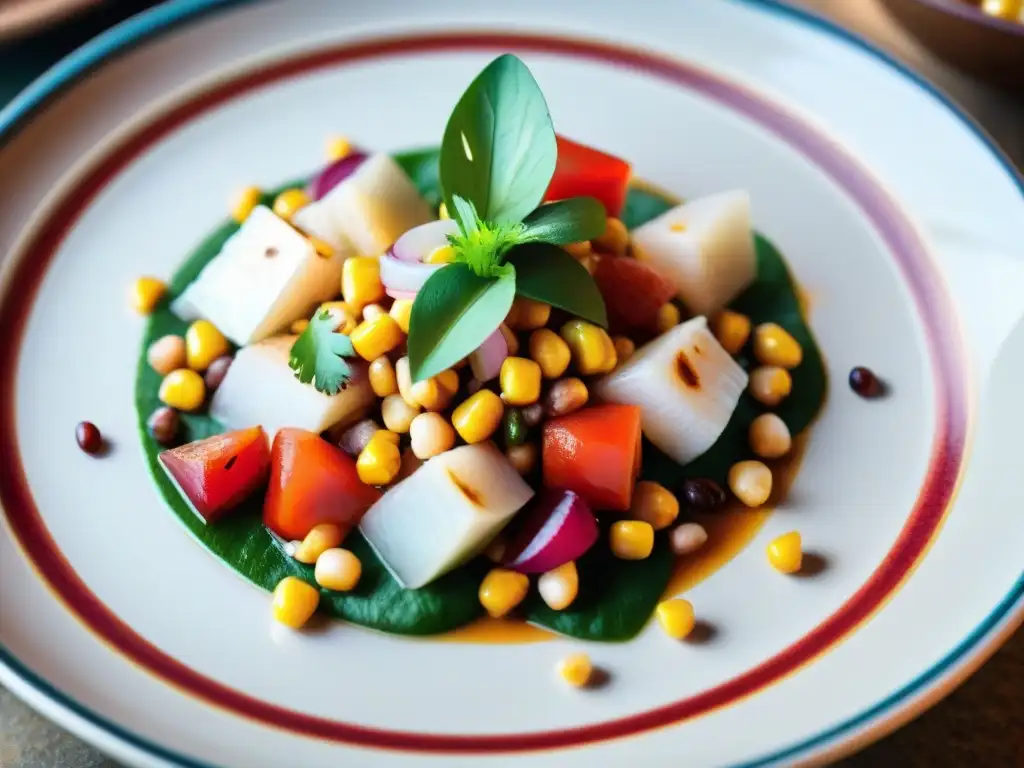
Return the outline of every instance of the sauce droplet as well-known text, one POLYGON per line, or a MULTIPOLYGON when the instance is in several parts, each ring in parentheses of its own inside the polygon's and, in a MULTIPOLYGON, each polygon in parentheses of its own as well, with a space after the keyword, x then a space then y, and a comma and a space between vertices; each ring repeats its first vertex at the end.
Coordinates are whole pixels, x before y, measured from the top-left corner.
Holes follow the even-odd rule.
POLYGON ((864 398, 873 398, 878 397, 884 394, 885 389, 884 385, 881 381, 869 368, 859 366, 852 369, 849 375, 849 386, 855 393, 864 398))
POLYGON ((84 421, 77 424, 75 433, 77 443, 81 450, 90 455, 96 455, 103 449, 103 438, 98 428, 92 422, 84 421))

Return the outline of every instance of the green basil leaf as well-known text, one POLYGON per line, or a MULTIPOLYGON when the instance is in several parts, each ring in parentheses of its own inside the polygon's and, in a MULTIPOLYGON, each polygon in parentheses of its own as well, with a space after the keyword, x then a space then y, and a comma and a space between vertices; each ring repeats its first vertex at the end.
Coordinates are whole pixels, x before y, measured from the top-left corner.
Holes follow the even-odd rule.
POLYGON ((472 202, 483 220, 498 224, 518 223, 539 205, 553 175, 557 157, 556 139, 549 111, 541 90, 527 67, 516 56, 505 54, 492 61, 469 86, 452 112, 444 134, 440 163, 440 178, 449 211, 454 210, 454 196, 459 195, 472 202))
POLYGON ((515 271, 511 270, 499 277, 481 277, 466 265, 454 262, 431 275, 417 294, 410 317, 408 350, 411 374, 414 382, 429 378, 450 367, 476 349, 501 323, 508 314, 515 296, 515 271))
POLYGON ((524 231, 521 237, 521 242, 541 242, 562 245, 594 239, 602 235, 606 226, 607 216, 603 205, 594 197, 576 197, 542 205, 523 220, 524 231))
POLYGON ((607 316, 603 298, 594 280, 584 267, 558 246, 545 243, 530 243, 519 246, 512 250, 507 260, 516 269, 516 293, 526 298, 545 303, 607 328, 607 316))

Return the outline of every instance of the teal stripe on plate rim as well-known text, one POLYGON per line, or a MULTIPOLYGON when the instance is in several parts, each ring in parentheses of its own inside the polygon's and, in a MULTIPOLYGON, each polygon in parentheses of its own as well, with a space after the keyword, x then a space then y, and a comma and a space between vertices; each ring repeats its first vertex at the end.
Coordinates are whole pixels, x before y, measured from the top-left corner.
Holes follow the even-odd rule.
MULTIPOLYGON (((102 63, 139 45, 154 36, 214 11, 260 0, 170 0, 160 5, 118 24, 59 61, 11 101, 0 113, 0 149, 46 103, 102 63)), ((832 745, 921 694, 984 643, 986 637, 1024 606, 1024 577, 1023 573, 1011 590, 976 628, 936 664, 871 708, 810 738, 749 762, 734 765, 729 768, 762 768, 800 757, 832 745)), ((1024 195, 1024 177, 985 131, 950 98, 930 82, 864 38, 808 11, 788 5, 780 0, 726 0, 738 4, 755 6, 826 33, 873 56, 929 94, 957 116, 993 156, 1024 195)), ((0 643, 0 663, 38 693, 116 739, 153 757, 187 768, 218 768, 154 744, 95 713, 63 693, 20 662, 0 643)))

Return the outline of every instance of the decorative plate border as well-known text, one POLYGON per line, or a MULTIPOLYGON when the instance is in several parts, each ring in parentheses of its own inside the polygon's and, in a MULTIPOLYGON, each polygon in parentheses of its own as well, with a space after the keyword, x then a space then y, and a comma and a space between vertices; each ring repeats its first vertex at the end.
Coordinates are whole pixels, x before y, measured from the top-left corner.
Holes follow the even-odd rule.
MULTIPOLYGON (((5 110, 0 111, 0 143, 10 136, 28 116, 64 87, 104 59, 168 27, 195 17, 200 13, 239 0, 183 0, 176 3, 170 3, 130 21, 107 33, 63 61, 25 92, 5 110)), ((941 662, 869 711, 818 736, 757 761, 759 765, 793 756, 811 749, 820 748, 839 735, 857 736, 856 730, 942 676, 950 666, 964 659, 980 641, 1007 619, 1011 626, 1021 617, 1011 615, 1024 592, 1023 578, 982 624, 941 662)), ((764 5, 808 25, 819 26, 878 57, 945 103, 978 134, 979 140, 990 147, 998 160, 1024 191, 1024 186, 1010 164, 974 124, 928 84, 861 39, 810 14, 767 0, 739 0, 748 3, 764 5)), ((72 709, 77 716, 154 755, 186 765, 199 764, 150 744, 89 712, 41 680, 0 647, 0 660, 47 696, 72 709)), ((943 448, 935 457, 947 465, 952 456, 943 448)), ((674 62, 657 60, 661 67, 678 67, 674 62)), ((946 499, 952 491, 951 483, 946 483, 946 499)), ((962 449, 962 436, 956 450, 962 449)), ((933 471, 928 481, 936 479, 933 471)))

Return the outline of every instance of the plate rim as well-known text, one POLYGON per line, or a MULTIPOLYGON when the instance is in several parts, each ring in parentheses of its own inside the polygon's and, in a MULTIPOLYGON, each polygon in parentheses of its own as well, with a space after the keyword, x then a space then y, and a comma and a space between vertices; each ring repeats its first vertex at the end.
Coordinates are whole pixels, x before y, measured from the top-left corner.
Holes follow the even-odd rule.
MULTIPOLYGON (((945 656, 873 706, 819 734, 742 764, 743 768, 772 764, 789 759, 808 761, 847 754, 887 734, 941 700, 980 667, 1024 620, 1024 574, 982 621, 945 656)), ((21 130, 32 115, 95 68, 155 36, 210 13, 254 0, 173 0, 120 23, 62 59, 20 93, 0 113, 0 149, 21 130)), ((97 714, 64 693, 22 663, 0 643, 0 681, 15 679, 18 685, 57 710, 70 721, 95 727, 121 746, 187 768, 209 768, 213 766, 162 747, 97 714)), ((983 128, 939 88, 863 38, 814 13, 777 0, 731 0, 738 4, 757 6, 822 31, 868 53, 917 85, 962 121, 1005 170, 1024 195, 1024 177, 983 128)))

